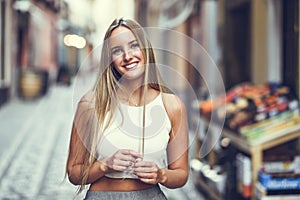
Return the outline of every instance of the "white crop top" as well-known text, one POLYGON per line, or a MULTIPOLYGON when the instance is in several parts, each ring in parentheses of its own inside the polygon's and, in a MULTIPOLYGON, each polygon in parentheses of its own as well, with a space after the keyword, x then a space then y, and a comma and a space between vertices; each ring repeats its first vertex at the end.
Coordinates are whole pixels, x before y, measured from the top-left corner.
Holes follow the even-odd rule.
MULTIPOLYGON (((120 109, 116 109, 115 115, 110 124, 105 130, 104 133, 100 133, 100 139, 97 151, 98 159, 101 159, 112 156, 118 149, 130 149, 135 151, 141 153, 142 149, 142 126, 143 106, 136 107, 120 103, 120 109)), ((145 137, 144 142, 144 161, 151 161, 156 163, 159 168, 167 168, 168 165, 166 149, 168 144, 171 125, 169 118, 164 106, 161 92, 153 101, 146 105, 145 137)), ((129 170, 126 172, 113 172, 105 174, 107 177, 116 178, 138 178, 129 170)))

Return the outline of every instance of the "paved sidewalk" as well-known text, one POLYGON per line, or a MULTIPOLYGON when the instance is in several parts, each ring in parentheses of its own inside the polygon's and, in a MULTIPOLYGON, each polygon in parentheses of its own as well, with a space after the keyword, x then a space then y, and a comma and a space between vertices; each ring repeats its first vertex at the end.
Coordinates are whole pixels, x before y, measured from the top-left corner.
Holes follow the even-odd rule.
POLYGON ((29 199, 72 199, 76 190, 68 181, 64 181, 64 173, 71 125, 73 113, 72 108, 72 90, 70 87, 58 86, 53 86, 45 97, 32 101, 24 101, 17 99, 10 102, 0 109, 0 125, 1 129, 0 136, 1 140, 0 169, 0 199, 20 199, 24 200, 29 199))
MULTIPOLYGON (((73 115, 73 87, 61 86, 53 85, 46 96, 34 101, 24 101, 17 99, 13 100, 7 104, 0 108, 0 200, 53 200, 57 199, 61 200, 82 199, 85 193, 76 197, 74 196, 77 188, 64 179, 65 165, 68 152, 68 146, 73 115)), ((181 189, 170 190, 163 188, 169 200, 202 199, 196 191, 190 180, 187 185, 181 189)), ((76 83, 80 86, 80 81, 76 83)))

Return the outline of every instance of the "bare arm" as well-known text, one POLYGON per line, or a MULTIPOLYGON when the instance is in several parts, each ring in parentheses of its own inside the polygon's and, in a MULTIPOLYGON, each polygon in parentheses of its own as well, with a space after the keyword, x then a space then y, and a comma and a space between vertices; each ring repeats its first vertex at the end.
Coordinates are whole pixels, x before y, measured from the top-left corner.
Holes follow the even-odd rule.
POLYGON ((172 125, 172 132, 170 135, 170 139, 167 151, 168 155, 169 165, 168 169, 161 169, 161 184, 169 188, 173 188, 182 187, 186 183, 188 176, 188 127, 186 109, 184 103, 177 97, 173 95, 171 107, 167 108, 172 125))
POLYGON ((93 160, 89 162, 93 162, 92 163, 89 170, 85 170, 86 168, 84 164, 86 165, 91 152, 91 141, 96 139, 92 139, 98 137, 91 137, 95 134, 96 114, 94 104, 94 97, 92 92, 89 92, 81 98, 80 102, 78 103, 76 112, 74 117, 69 147, 69 153, 67 163, 67 172, 70 182, 76 185, 82 184, 84 175, 87 174, 86 184, 92 183, 103 176, 108 169, 102 162, 96 160, 95 156, 93 160))
MULTIPOLYGON (((85 157, 90 155, 88 151, 83 144, 74 124, 73 124, 71 137, 69 154, 67 164, 67 172, 70 182, 75 185, 79 185, 82 184, 84 172, 84 165, 83 165, 85 157)), ((105 174, 108 169, 105 164, 99 161, 95 161, 92 165, 88 173, 88 177, 86 181, 86 185, 93 182, 100 178, 105 174)))

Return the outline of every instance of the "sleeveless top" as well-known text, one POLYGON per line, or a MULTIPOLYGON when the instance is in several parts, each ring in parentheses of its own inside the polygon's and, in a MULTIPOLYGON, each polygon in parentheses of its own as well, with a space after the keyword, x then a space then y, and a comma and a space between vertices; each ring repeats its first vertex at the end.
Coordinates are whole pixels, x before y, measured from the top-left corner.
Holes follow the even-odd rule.
MULTIPOLYGON (((129 105, 120 103, 110 124, 104 131, 99 132, 100 138, 97 149, 97 153, 98 159, 102 159, 106 157, 111 157, 117 150, 124 149, 130 149, 142 154, 142 140, 143 106, 129 106, 129 105)), ((167 168, 168 164, 167 159, 167 153, 166 151, 169 139, 169 134, 171 130, 171 123, 163 103, 162 94, 161 92, 154 100, 146 105, 145 121, 144 152, 143 161, 151 161, 157 164, 158 168, 167 168)), ((128 170, 121 172, 113 171, 115 172, 107 173, 105 176, 112 178, 137 178, 129 168, 128 170)), ((107 118, 104 122, 108 120, 107 118)))

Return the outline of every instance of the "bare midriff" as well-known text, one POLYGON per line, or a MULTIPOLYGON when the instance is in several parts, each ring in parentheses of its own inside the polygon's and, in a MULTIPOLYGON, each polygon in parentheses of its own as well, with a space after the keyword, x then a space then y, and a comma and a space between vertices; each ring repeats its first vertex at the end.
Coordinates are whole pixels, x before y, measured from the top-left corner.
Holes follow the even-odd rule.
POLYGON ((109 178, 105 176, 90 185, 90 190, 95 191, 130 191, 147 189, 152 187, 155 186, 151 184, 147 184, 142 182, 138 179, 125 179, 109 178))

